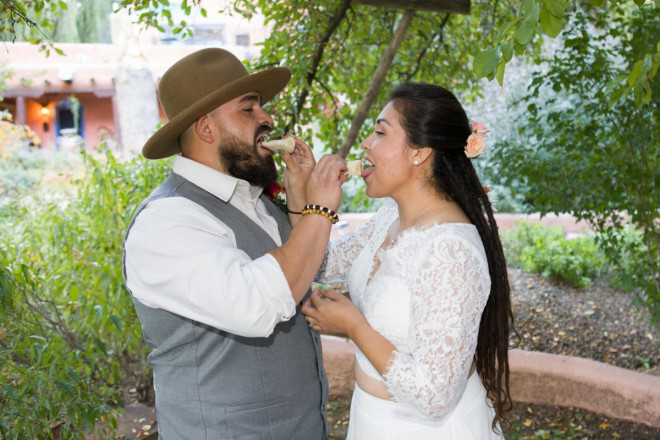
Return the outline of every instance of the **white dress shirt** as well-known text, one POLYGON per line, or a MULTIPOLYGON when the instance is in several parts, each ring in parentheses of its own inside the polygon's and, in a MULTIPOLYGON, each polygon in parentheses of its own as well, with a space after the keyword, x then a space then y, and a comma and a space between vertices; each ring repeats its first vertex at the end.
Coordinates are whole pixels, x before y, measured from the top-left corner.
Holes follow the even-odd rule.
MULTIPOLYGON (((136 219, 125 242, 127 285, 134 297, 148 307, 159 308, 237 335, 252 337, 265 337, 271 334, 276 324, 289 319, 294 315, 296 305, 287 281, 277 261, 269 254, 253 260, 243 251, 237 248, 234 233, 230 228, 199 205, 183 197, 170 197, 149 202, 136 219)), ((174 172, 240 210, 268 233, 280 247, 281 241, 276 221, 259 198, 262 188, 249 185, 246 181, 238 179, 196 162, 177 155, 172 163, 174 172)))

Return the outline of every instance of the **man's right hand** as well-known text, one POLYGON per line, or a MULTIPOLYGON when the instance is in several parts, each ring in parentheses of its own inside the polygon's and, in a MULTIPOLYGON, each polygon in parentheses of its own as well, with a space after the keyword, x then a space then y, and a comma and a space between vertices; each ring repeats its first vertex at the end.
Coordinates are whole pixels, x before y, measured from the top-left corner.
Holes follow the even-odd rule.
POLYGON ((283 152, 281 157, 286 166, 283 176, 283 185, 286 191, 287 205, 291 211, 301 211, 306 202, 306 188, 310 175, 314 169, 316 162, 310 147, 303 141, 295 137, 295 147, 292 153, 283 152))
POLYGON ((342 193, 341 186, 347 178, 346 169, 346 161, 341 157, 337 155, 324 155, 318 162, 315 168, 310 174, 306 189, 306 203, 324 206, 336 212, 341 202, 342 193))

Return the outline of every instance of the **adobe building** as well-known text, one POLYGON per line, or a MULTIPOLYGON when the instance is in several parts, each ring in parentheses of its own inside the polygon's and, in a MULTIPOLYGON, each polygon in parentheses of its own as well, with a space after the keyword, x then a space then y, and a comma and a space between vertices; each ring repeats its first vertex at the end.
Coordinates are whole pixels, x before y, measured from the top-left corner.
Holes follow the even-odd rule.
POLYGON ((12 114, 14 123, 30 126, 41 139, 41 148, 57 150, 81 146, 89 150, 97 150, 103 142, 117 152, 130 155, 139 152, 144 141, 155 129, 159 121, 166 119, 157 101, 156 90, 159 79, 168 67, 183 56, 205 47, 221 47, 229 50, 242 60, 249 59, 257 55, 259 49, 254 45, 266 38, 267 30, 259 19, 248 21, 241 18, 209 13, 209 17, 191 21, 194 37, 182 40, 156 31, 143 32, 120 14, 111 14, 113 44, 89 44, 55 43, 66 55, 61 56, 51 49, 48 58, 39 47, 28 43, 5 43, 0 51, 0 72, 5 71, 11 73, 0 92, 3 99, 0 103, 0 111, 5 110, 12 114), (146 70, 149 84, 133 85, 132 93, 136 101, 128 103, 128 111, 134 106, 142 113, 121 122, 118 94, 118 72, 122 69, 146 70), (142 125, 143 135, 127 142, 125 132, 136 129, 128 125, 142 125))

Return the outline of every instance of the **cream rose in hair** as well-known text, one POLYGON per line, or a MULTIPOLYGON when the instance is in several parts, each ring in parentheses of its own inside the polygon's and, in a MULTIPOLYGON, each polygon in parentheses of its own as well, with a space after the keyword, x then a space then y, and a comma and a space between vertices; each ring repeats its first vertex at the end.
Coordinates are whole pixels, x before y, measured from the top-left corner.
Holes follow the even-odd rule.
POLYGON ((486 126, 482 123, 477 121, 472 121, 471 126, 472 134, 467 138, 466 145, 464 149, 466 156, 470 158, 474 158, 477 157, 483 153, 485 149, 485 141, 484 139, 487 135, 489 131, 486 126))
POLYGON ((483 153, 485 149, 485 143, 483 137, 480 135, 475 133, 468 136, 467 143, 465 147, 465 153, 469 158, 473 158, 477 157, 483 153))
POLYGON ((486 136, 489 131, 486 126, 482 123, 477 121, 472 121, 471 124, 471 128, 473 133, 480 134, 484 136, 486 136))

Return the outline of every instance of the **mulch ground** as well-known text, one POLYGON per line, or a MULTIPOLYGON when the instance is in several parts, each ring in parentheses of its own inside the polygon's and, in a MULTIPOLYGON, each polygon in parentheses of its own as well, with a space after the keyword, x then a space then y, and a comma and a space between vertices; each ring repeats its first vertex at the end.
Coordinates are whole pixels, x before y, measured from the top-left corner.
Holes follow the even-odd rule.
MULTIPOLYGON (((599 279, 586 289, 576 289, 543 279, 540 275, 531 274, 511 268, 509 274, 512 291, 512 302, 521 349, 586 358, 644 373, 660 376, 660 332, 658 328, 650 329, 647 322, 634 304, 634 296, 611 288, 599 279)), ((633 440, 660 439, 660 430, 627 421, 613 419, 580 409, 517 403, 509 414, 512 424, 506 436, 507 440, 550 439, 610 439, 633 440)), ((344 440, 347 431, 350 399, 332 396, 328 405, 329 413, 330 440, 344 440)), ((136 416, 134 412, 126 415, 119 423, 126 429, 120 433, 131 439, 153 438, 155 421, 152 414, 136 416)))

